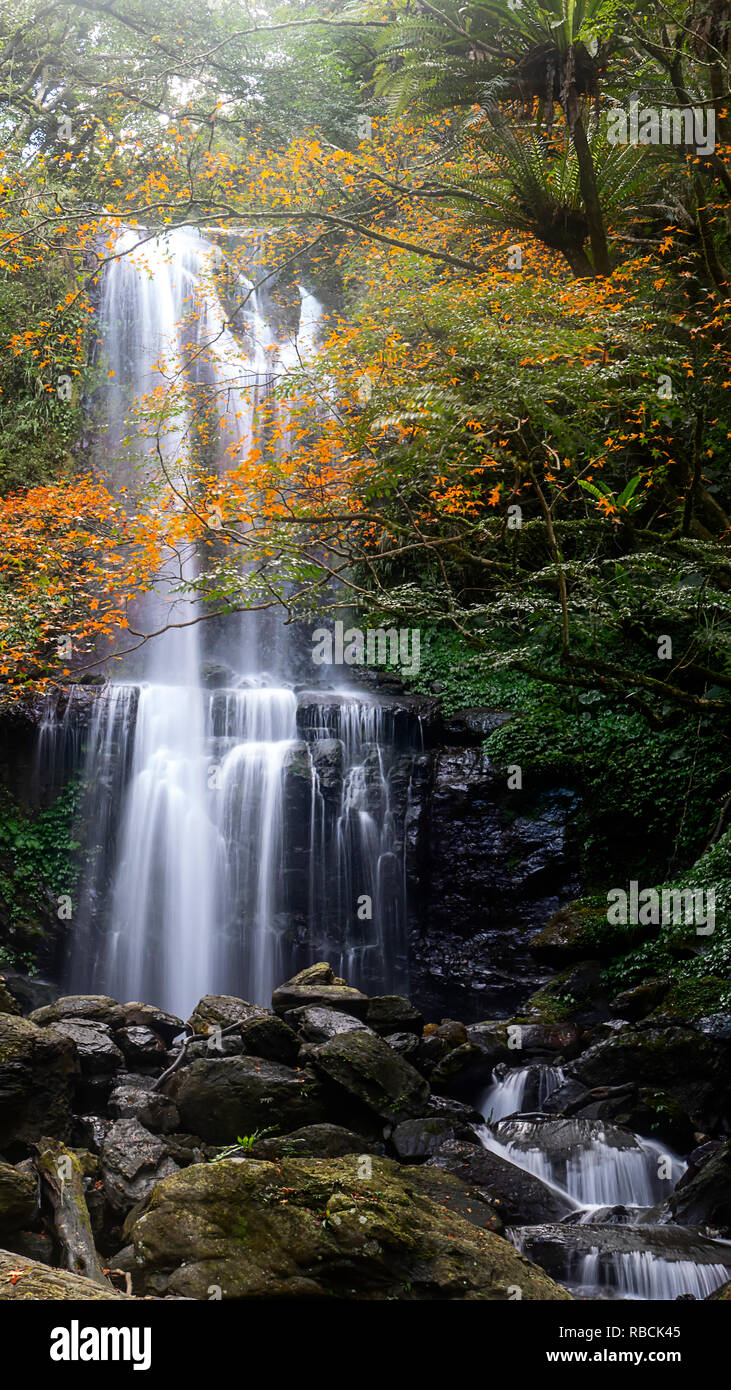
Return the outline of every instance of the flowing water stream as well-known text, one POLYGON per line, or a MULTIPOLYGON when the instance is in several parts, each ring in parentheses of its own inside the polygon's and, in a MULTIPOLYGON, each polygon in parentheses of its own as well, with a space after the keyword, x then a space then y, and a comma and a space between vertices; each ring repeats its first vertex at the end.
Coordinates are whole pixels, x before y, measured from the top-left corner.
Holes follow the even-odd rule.
POLYGON ((685 1170, 684 1162, 662 1145, 601 1121, 559 1116, 541 1110, 550 1095, 563 1081, 563 1069, 543 1063, 511 1069, 499 1067, 479 1105, 487 1122, 480 1135, 484 1146, 534 1175, 566 1199, 568 1213, 561 1224, 515 1227, 507 1233, 517 1247, 581 1297, 650 1300, 669 1300, 690 1295, 701 1300, 731 1277, 731 1244, 707 1238, 704 1233, 669 1225, 662 1205, 685 1170))

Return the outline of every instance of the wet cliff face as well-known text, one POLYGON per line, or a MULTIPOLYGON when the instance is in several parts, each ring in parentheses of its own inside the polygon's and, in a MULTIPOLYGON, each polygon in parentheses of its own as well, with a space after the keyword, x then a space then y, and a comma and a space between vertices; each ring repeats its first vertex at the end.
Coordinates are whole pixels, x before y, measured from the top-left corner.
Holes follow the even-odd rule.
MULTIPOLYGON (((326 954, 362 989, 410 992, 429 1018, 451 1015, 468 1019, 511 1015, 533 993, 545 974, 526 948, 530 936, 581 890, 574 828, 580 801, 572 790, 539 782, 524 768, 522 790, 510 790, 506 770, 490 764, 481 749, 484 736, 508 717, 498 712, 472 711, 445 721, 435 701, 367 690, 359 697, 321 689, 297 693, 296 729, 282 760, 280 855, 272 876, 273 924, 282 972, 298 970, 326 954)), ((4 785, 23 792, 30 808, 46 805, 71 775, 84 776, 84 760, 93 735, 99 692, 79 686, 73 694, 5 722, 1 741, 4 785)), ((89 960, 100 959, 98 942, 107 930, 105 896, 115 873, 112 861, 132 758, 130 736, 114 744, 101 792, 108 823, 99 870, 86 903, 89 960)), ((245 965, 235 979, 252 927, 243 890, 226 919, 220 914, 217 931, 230 945, 225 988, 248 997, 245 965)), ((62 978, 78 922, 39 922, 44 937, 56 930, 59 940, 40 957, 45 971, 62 978)), ((261 858, 259 818, 251 814, 246 822, 253 858, 261 858)), ((89 844, 102 809, 87 814, 90 825, 79 827, 79 841, 89 844)), ((212 692, 212 749, 216 743, 216 709, 224 692, 212 692)))
POLYGON ((572 828, 579 810, 579 799, 571 789, 531 784, 528 769, 522 791, 508 790, 506 771, 491 765, 478 746, 438 746, 420 760, 407 835, 412 993, 431 1014, 442 1009, 464 1018, 492 1017, 513 1013, 543 978, 526 946, 532 934, 558 907, 580 892, 578 850, 572 828))

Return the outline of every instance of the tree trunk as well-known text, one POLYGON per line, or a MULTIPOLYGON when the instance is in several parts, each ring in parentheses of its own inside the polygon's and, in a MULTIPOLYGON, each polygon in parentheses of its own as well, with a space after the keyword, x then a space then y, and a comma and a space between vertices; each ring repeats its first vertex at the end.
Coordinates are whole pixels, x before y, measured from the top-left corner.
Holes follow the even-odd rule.
POLYGON ((44 1190, 53 1211, 55 1232, 63 1253, 63 1262, 66 1269, 107 1288, 111 1287, 104 1274, 101 1261, 95 1246, 89 1213, 84 1193, 81 1167, 75 1154, 59 1141, 44 1139, 39 1146, 36 1164, 44 1190))
POLYGON ((596 174, 590 147, 581 115, 576 91, 573 87, 568 97, 567 114, 578 165, 580 186, 585 207, 593 258, 594 273, 599 276, 611 275, 611 265, 604 221, 596 180, 596 174))

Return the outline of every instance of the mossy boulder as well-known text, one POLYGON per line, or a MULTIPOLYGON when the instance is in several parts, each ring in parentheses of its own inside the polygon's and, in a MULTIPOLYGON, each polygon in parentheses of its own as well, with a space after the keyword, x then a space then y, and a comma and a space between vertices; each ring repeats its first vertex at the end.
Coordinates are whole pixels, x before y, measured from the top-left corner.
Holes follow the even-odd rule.
POLYGON ((40 1007, 32 1012, 29 1016, 31 1022, 42 1025, 77 1019, 98 1022, 112 1028, 121 1027, 126 1023, 125 1011, 115 1000, 107 996, 95 995, 73 995, 60 997, 52 1004, 40 1007))
POLYGON ((422 1114, 429 1097, 429 1085, 415 1068, 374 1033, 363 1029, 337 1034, 325 1043, 309 1048, 309 1055, 316 1069, 347 1094, 385 1120, 397 1121, 422 1114))
POLYGON ((74 1045, 69 1038, 54 1030, 38 1027, 29 1019, 0 1012, 0 1148, 4 1151, 13 1144, 29 1145, 45 1134, 67 1139, 71 1121, 71 1097, 74 1081, 80 1069, 74 1045))
POLYGON ((524 1300, 568 1300, 571 1296, 492 1232, 479 1229, 428 1196, 391 1161, 371 1157, 366 1177, 361 1159, 355 1156, 331 1161, 287 1159, 275 1164, 248 1159, 197 1165, 157 1185, 143 1213, 129 1223, 128 1232, 135 1250, 135 1284, 140 1292, 208 1299, 214 1290, 225 1299, 290 1299, 509 1300, 518 1288, 524 1300))
POLYGON ((251 1056, 201 1058, 174 1074, 165 1085, 165 1092, 175 1101, 184 1129, 211 1143, 225 1145, 255 1131, 275 1127, 284 1132, 331 1118, 326 1112, 321 1085, 313 1074, 305 1069, 299 1070, 251 1056))
POLYGON ((722 1049, 691 1028, 645 1026, 627 1026, 594 1044, 571 1064, 570 1073, 588 1087, 616 1086, 626 1082, 642 1081, 647 1087, 657 1087, 668 1093, 690 1116, 696 1124, 706 1127, 717 1118, 722 1121, 729 1107, 729 1081, 726 1049, 722 1049))
POLYGON ((267 1011, 261 1007, 233 996, 221 995, 206 995, 199 1001, 187 1022, 193 1033, 206 1036, 217 1026, 222 1029, 268 1017, 267 1011))
POLYGON ((543 928, 532 936, 527 945, 536 959, 549 965, 564 966, 570 961, 598 956, 609 957, 625 953, 644 935, 648 935, 648 929, 631 926, 615 926, 608 923, 606 909, 579 903, 574 903, 558 911, 543 928))

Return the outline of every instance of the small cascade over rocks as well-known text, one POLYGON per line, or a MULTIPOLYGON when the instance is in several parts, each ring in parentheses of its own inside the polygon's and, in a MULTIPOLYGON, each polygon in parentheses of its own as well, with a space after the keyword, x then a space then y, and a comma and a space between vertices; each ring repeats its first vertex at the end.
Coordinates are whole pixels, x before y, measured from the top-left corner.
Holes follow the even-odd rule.
POLYGON ((564 1079, 564 1070, 560 1067, 539 1064, 518 1068, 508 1069, 501 1063, 494 1071, 492 1084, 479 1102, 479 1108, 488 1122, 493 1123, 512 1115, 541 1109, 550 1094, 561 1085, 564 1079))
POLYGON ((662 1205, 686 1169, 683 1161, 660 1144, 599 1120, 540 1113, 540 1107, 564 1080, 561 1067, 537 1064, 518 1068, 497 1067, 480 1107, 488 1122, 479 1134, 486 1149, 501 1155, 573 1200, 574 1208, 558 1226, 520 1226, 506 1232, 518 1248, 581 1297, 658 1300, 688 1296, 704 1298, 729 1279, 731 1271, 731 1244, 708 1239, 688 1228, 656 1224, 666 1217, 662 1205))

